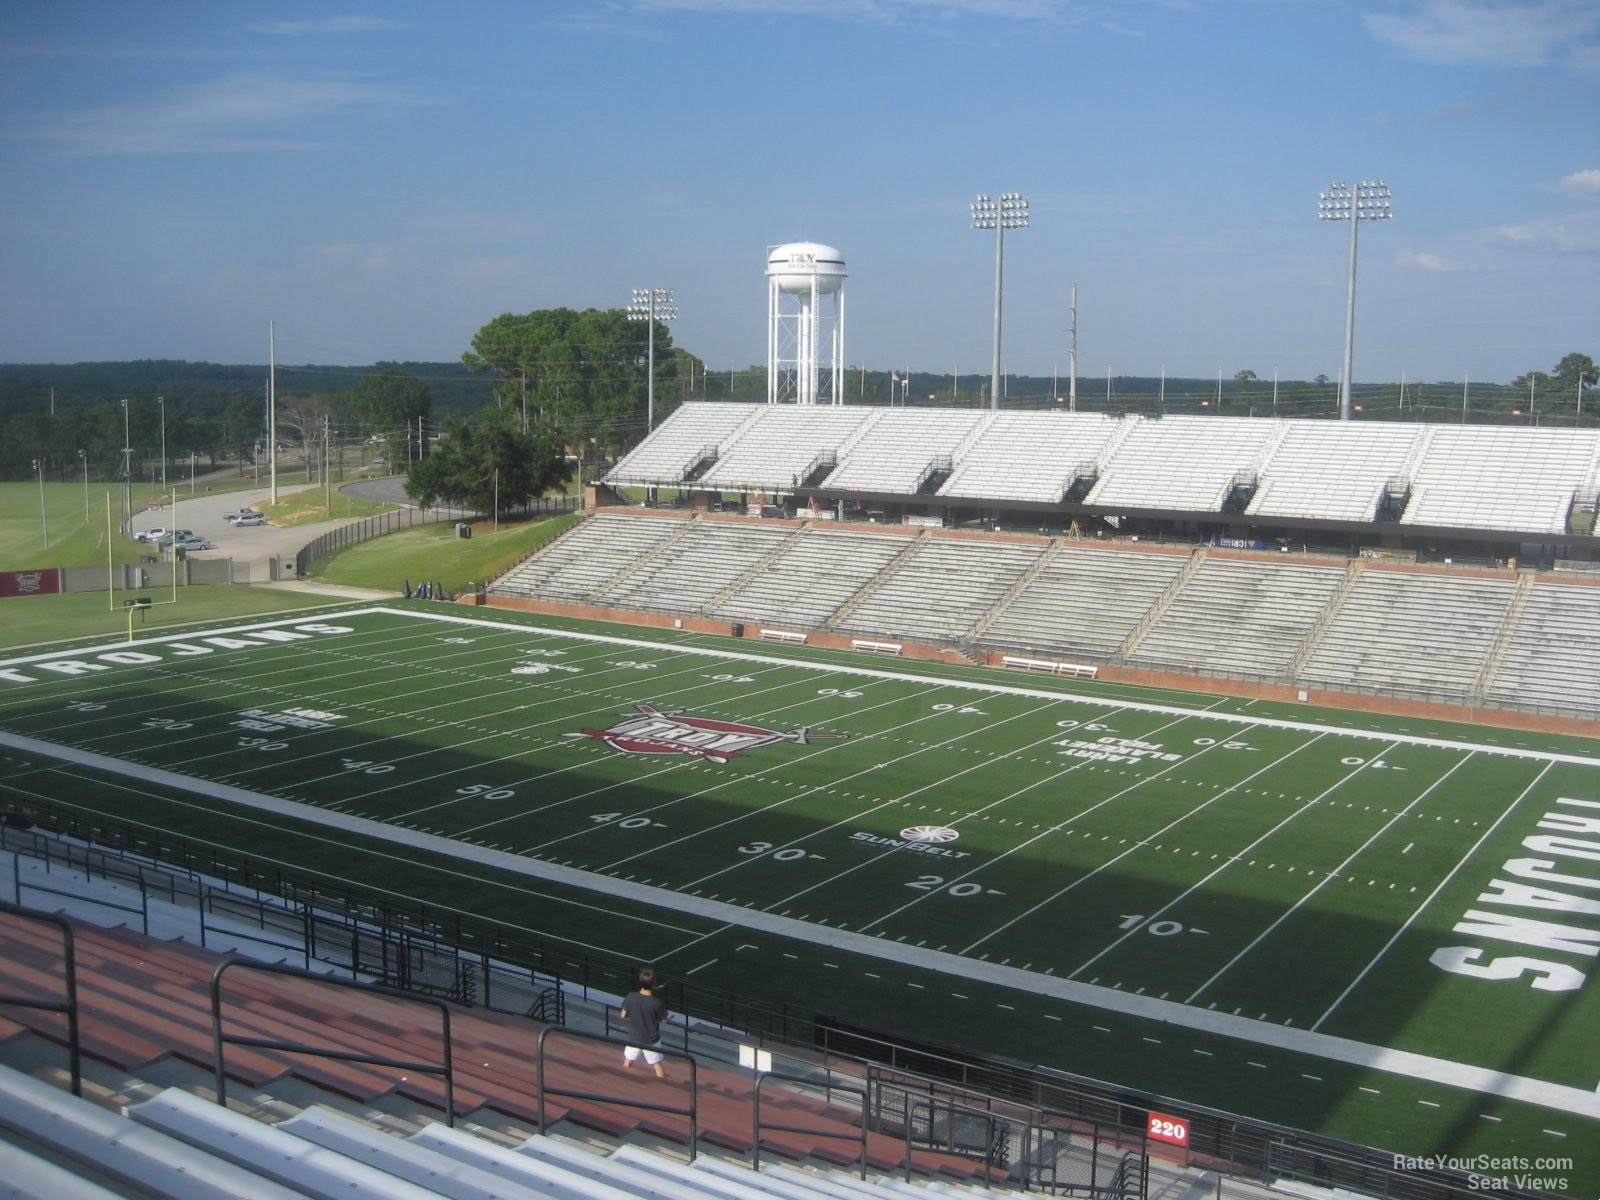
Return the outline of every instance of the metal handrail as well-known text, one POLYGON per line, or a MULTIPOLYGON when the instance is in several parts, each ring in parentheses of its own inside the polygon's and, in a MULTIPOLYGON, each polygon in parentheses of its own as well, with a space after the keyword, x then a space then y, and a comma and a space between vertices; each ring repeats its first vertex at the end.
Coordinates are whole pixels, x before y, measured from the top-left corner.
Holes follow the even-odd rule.
POLYGON ((623 1040, 556 1027, 547 1027, 540 1032, 536 1052, 536 1076, 537 1128, 540 1135, 546 1131, 546 1096, 556 1096, 614 1104, 626 1107, 687 1117, 689 1122, 689 1158, 691 1162, 696 1158, 698 1143, 698 1096, 697 1063, 692 1056, 666 1052, 676 1061, 680 1060, 688 1064, 689 1103, 687 1108, 634 1099, 626 1096, 547 1087, 545 1079, 545 1046, 547 1039, 553 1035, 595 1042, 624 1049, 629 1043, 623 1040))
POLYGON ((71 1090, 72 1094, 81 1096, 81 1054, 74 937, 70 923, 60 915, 32 910, 0 900, 0 912, 56 926, 62 934, 63 948, 63 970, 66 999, 62 1001, 46 1001, 20 996, 0 995, 0 1004, 29 1008, 64 1014, 67 1019, 71 1090))
MULTIPOLYGON (((774 1132, 791 1132, 842 1140, 859 1141, 858 1165, 860 1178, 865 1180, 867 1171, 868 1128, 867 1089, 830 1084, 828 1088, 830 1099, 833 1092, 846 1092, 861 1098, 862 1118, 858 1134, 833 1131, 808 1126, 768 1123, 765 1128, 774 1132)), ((815 1081, 803 1075, 769 1072, 760 1072, 757 1077, 754 1091, 752 1133, 752 1167, 759 1172, 763 1123, 761 1116, 761 1093, 763 1084, 770 1080, 810 1086, 815 1086, 815 1081)))
POLYGON ((224 1045, 230 1044, 441 1075, 444 1083, 446 1124, 453 1127, 455 1114, 453 1057, 449 1007, 443 1001, 377 985, 338 979, 288 966, 253 962, 231 955, 213 969, 210 985, 216 1100, 225 1107, 224 1045), (236 968, 298 978, 337 988, 361 991, 436 1008, 441 1016, 442 1065, 312 1047, 279 1039, 227 1035, 222 1031, 221 980, 224 972, 236 968))

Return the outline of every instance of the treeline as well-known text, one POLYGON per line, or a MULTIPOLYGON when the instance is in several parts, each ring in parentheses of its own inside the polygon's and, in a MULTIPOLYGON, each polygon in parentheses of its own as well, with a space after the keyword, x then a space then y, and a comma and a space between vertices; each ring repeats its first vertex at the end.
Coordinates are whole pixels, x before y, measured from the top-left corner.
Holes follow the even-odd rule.
MULTIPOLYGON (((120 478, 125 445, 136 477, 165 450, 170 463, 187 463, 192 453, 203 468, 249 458, 266 437, 268 368, 265 364, 230 365, 167 360, 0 366, 0 479, 30 476, 42 460, 46 479, 78 478, 86 465, 91 479, 120 478)), ((458 363, 379 363, 369 367, 281 366, 277 367, 278 439, 313 450, 323 436, 350 440, 373 433, 414 435, 418 415, 427 423, 443 414, 475 412, 492 399, 491 383, 458 363)))
MULTIPOLYGON (((615 458, 643 437, 647 428, 647 323, 627 320, 624 310, 554 310, 502 315, 481 328, 461 363, 389 362, 363 367, 281 365, 277 368, 278 438, 314 455, 325 437, 336 446, 373 435, 400 439, 392 453, 397 466, 421 454, 422 435, 433 436, 449 418, 477 419, 485 408, 515 408, 525 429, 547 423, 571 451, 615 458)), ((143 360, 55 365, 0 365, 0 479, 28 478, 42 462, 45 479, 121 478, 125 445, 137 478, 165 451, 170 463, 186 463, 192 453, 205 468, 249 458, 266 436, 267 366, 143 360)), ((1548 371, 1533 370, 1506 385, 1454 380, 1357 384, 1351 395, 1358 419, 1600 427, 1594 359, 1573 352, 1548 371)), ((1327 379, 1272 381, 1244 368, 1220 379, 1148 376, 1078 377, 1078 409, 1146 414, 1181 413, 1332 418, 1339 414, 1338 384, 1327 379)), ((686 400, 764 401, 767 385, 765 365, 710 371, 697 356, 673 345, 668 327, 655 326, 655 421, 686 400)), ((845 372, 843 395, 848 404, 988 407, 988 375, 850 368, 845 372)), ((1071 404, 1067 377, 1010 375, 1002 381, 1002 408, 1062 409, 1071 404)))

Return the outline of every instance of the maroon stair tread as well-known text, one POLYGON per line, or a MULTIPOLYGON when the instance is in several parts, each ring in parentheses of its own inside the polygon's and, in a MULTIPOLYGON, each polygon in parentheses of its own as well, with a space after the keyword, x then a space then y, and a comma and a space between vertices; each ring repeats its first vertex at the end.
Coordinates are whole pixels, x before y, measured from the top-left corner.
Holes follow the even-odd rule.
MULTIPOLYGON (((213 1054, 210 985, 220 954, 190 945, 153 940, 126 929, 106 930, 74 925, 85 1051, 129 1069, 169 1054, 211 1067, 213 1054)), ((222 975, 224 1030, 231 1035, 301 1042, 325 1049, 443 1065, 438 1007, 318 980, 241 966, 222 975)), ((544 1041, 545 1123, 570 1122, 618 1139, 636 1131, 686 1145, 690 1128, 688 1116, 635 1107, 631 1101, 688 1106, 687 1065, 670 1059, 665 1083, 646 1072, 624 1073, 617 1046, 557 1032, 544 1041)), ((456 1115, 484 1108, 532 1124, 540 1118, 536 1086, 541 1024, 515 1015, 451 1007, 456 1115)), ((379 1066, 308 1054, 229 1045, 224 1052, 228 1076, 258 1085, 286 1075, 365 1103, 389 1093, 443 1111, 444 1078, 430 1071, 379 1066)), ((853 1165, 859 1156, 860 1109, 791 1090, 762 1091, 763 1120, 803 1128, 761 1131, 762 1152, 778 1156, 853 1165)), ((45 922, 0 921, 0 993, 23 992, 47 1001, 63 998, 61 935, 45 922)), ((699 1135, 706 1143, 742 1154, 750 1151, 754 1082, 743 1073, 702 1066, 697 1073, 699 1135)), ((65 1022, 59 1015, 0 1004, 0 1041, 30 1028, 56 1041, 65 1040, 65 1022)), ((965 1182, 984 1178, 989 1168, 963 1156, 918 1148, 912 1155, 915 1168, 965 1182)), ((868 1134, 868 1162, 879 1171, 896 1171, 905 1159, 905 1143, 887 1134, 868 1134)))

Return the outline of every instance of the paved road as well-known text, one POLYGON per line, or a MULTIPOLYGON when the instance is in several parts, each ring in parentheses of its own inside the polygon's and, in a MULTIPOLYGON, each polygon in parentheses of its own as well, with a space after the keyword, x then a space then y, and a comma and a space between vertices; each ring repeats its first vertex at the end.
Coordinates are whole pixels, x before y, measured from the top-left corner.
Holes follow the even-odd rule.
MULTIPOLYGON (((345 519, 280 528, 269 525, 235 528, 224 520, 224 513, 265 505, 271 494, 270 487, 213 494, 198 494, 191 500, 180 493, 176 510, 171 505, 136 513, 131 524, 134 531, 158 527, 191 529, 217 546, 215 550, 194 552, 197 558, 230 558, 263 566, 259 574, 252 569, 252 578, 265 578, 265 564, 270 557, 292 558, 303 546, 323 533, 347 523, 345 519)), ((305 489, 306 484, 278 488, 280 496, 305 489)))

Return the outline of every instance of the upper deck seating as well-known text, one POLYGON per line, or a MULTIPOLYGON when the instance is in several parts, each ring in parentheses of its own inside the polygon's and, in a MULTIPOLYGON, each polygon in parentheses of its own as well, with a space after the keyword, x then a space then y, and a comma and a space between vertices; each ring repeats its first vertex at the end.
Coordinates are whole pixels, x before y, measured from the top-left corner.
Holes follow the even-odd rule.
POLYGON ((998 614, 977 641, 984 645, 1102 659, 1114 656, 1130 633, 1190 560, 1184 555, 1069 546, 1062 549, 998 614))
POLYGON ((788 491, 803 484, 808 473, 837 452, 863 422, 878 415, 881 410, 860 407, 773 405, 761 407, 755 419, 723 446, 718 461, 697 481, 698 485, 730 491, 788 491))
POLYGON ((682 405, 657 426, 654 432, 620 460, 604 478, 612 485, 662 483, 680 481, 689 470, 702 461, 702 453, 709 447, 719 447, 756 413, 756 406, 709 402, 690 402, 682 405))
POLYGON ((1227 559, 1211 556, 1201 562, 1127 658, 1130 665, 1275 678, 1287 673, 1346 576, 1342 567, 1227 559))
POLYGON ((1278 422, 1222 419, 1210 417, 1169 416, 1159 419, 1137 421, 1103 464, 1099 481, 1088 493, 1085 503, 1097 507, 1219 512, 1240 474, 1253 478, 1272 440, 1279 435, 1278 422))
POLYGON ((1091 472, 1120 423, 1114 418, 1098 413, 998 412, 955 464, 951 476, 937 492, 941 497, 1058 503, 1080 472, 1091 472))
POLYGON ((1566 429, 1475 426, 1438 426, 1415 469, 1411 499, 1401 519, 1402 524, 1459 528, 1505 529, 1531 533, 1566 533, 1573 499, 1594 499, 1580 495, 1600 463, 1600 433, 1566 429))
POLYGON ((979 410, 890 408, 882 411, 877 420, 849 447, 836 468, 819 486, 829 490, 913 494, 926 479, 936 463, 947 471, 954 451, 988 414, 979 410))
POLYGON ((1245 510, 1246 514, 1294 518, 1373 522, 1387 485, 1400 477, 1424 427, 1412 425, 1304 420, 1283 421, 1284 436, 1261 471, 1257 488, 1245 510))
POLYGON ((1005 594, 1044 550, 1044 544, 1018 544, 960 539, 928 539, 920 542, 888 579, 836 625, 842 629, 897 638, 910 638, 938 642, 954 641, 966 636, 988 609, 1005 594))
POLYGON ((1425 697, 1447 703, 1467 703, 1505 621, 1515 586, 1510 580, 1417 573, 1366 568, 1339 605, 1296 678, 1313 684, 1425 697))

